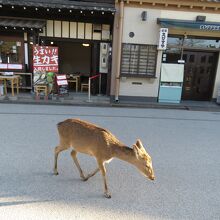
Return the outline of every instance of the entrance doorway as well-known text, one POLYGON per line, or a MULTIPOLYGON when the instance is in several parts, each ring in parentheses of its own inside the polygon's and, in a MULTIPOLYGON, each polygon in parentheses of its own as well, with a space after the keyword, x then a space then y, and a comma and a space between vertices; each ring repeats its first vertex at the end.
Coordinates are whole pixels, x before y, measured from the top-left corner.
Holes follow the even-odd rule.
MULTIPOLYGON (((53 46, 57 46, 59 49, 59 72, 65 74, 70 75, 79 76, 78 84, 78 91, 88 92, 88 85, 86 90, 82 89, 81 84, 88 84, 89 77, 91 77, 99 74, 100 60, 100 43, 95 41, 72 40, 49 38, 43 38, 44 45, 53 46)), ((104 95, 108 95, 109 82, 111 81, 106 77, 110 74, 101 74, 101 77, 96 77, 91 80, 91 94, 94 95, 100 94, 104 95)), ((70 91, 76 91, 75 87, 70 87, 70 91)), ((75 86, 75 84, 72 85, 75 86)))
POLYGON ((80 73, 84 74, 89 75, 91 71, 91 47, 90 45, 86 47, 81 43, 68 42, 62 41, 57 41, 56 44, 58 46, 59 50, 59 68, 61 72, 66 74, 71 73, 71 74, 80 73))
POLYGON ((204 52, 188 51, 184 51, 183 56, 183 60, 185 60, 184 75, 184 80, 182 94, 182 99, 185 100, 206 101, 210 101, 212 97, 212 94, 214 83, 216 71, 217 58, 217 54, 213 52, 204 52))

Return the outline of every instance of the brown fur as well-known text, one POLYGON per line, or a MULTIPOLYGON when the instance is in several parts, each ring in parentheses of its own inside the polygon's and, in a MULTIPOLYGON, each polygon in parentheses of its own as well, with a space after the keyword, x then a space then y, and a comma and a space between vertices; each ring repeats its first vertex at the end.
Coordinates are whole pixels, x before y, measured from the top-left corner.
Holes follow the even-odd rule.
POLYGON ((130 163, 134 165, 147 177, 152 180, 154 179, 154 175, 151 158, 146 151, 143 146, 140 140, 137 140, 136 144, 133 145, 133 148, 129 148, 119 141, 112 133, 107 130, 85 121, 78 119, 68 119, 57 124, 60 140, 60 144, 55 149, 55 158, 54 173, 58 175, 57 168, 57 162, 58 154, 62 151, 72 147, 75 149, 71 151, 71 155, 79 171, 81 177, 84 181, 88 179, 93 176, 100 170, 102 174, 104 182, 104 187, 105 189, 104 194, 107 198, 111 198, 107 185, 105 163, 115 157, 121 159, 130 163), (77 152, 84 153, 95 157, 98 164, 98 168, 92 173, 86 176, 84 174, 80 166, 76 156, 77 152))

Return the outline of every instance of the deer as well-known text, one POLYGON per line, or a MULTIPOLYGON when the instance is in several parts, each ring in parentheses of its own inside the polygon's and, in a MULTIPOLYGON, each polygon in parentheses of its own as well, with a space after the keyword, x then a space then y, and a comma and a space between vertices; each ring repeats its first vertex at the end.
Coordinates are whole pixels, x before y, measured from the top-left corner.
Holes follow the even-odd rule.
POLYGON ((155 178, 154 172, 152 164, 152 160, 150 156, 145 149, 140 139, 137 139, 136 143, 131 148, 127 146, 120 141, 108 130, 86 121, 80 119, 71 119, 67 119, 57 124, 57 128, 59 136, 59 145, 55 147, 54 174, 58 176, 57 166, 57 162, 59 153, 72 147, 71 156, 79 172, 80 176, 83 181, 86 181, 100 171, 102 175, 104 186, 104 196, 107 198, 111 198, 107 183, 106 172, 105 164, 110 162, 113 158, 117 158, 121 160, 125 161, 133 165, 146 177, 151 180, 154 180, 155 178), (77 153, 83 153, 95 157, 97 162, 98 166, 95 170, 87 175, 85 175, 81 167, 77 158, 77 153))

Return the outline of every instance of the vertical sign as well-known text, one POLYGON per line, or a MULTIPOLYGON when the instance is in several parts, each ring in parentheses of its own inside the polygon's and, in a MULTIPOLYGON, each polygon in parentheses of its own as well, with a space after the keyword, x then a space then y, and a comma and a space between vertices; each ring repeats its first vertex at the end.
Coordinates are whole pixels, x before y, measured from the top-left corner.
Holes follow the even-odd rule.
POLYGON ((107 43, 100 43, 100 59, 99 72, 102 73, 108 73, 108 69, 109 55, 109 44, 107 43))
POLYGON ((168 28, 160 28, 160 32, 159 41, 158 50, 165 50, 167 47, 168 30, 168 28))
POLYGON ((34 73, 43 71, 44 72, 58 72, 58 47, 42 46, 34 46, 33 49, 33 69, 34 73))

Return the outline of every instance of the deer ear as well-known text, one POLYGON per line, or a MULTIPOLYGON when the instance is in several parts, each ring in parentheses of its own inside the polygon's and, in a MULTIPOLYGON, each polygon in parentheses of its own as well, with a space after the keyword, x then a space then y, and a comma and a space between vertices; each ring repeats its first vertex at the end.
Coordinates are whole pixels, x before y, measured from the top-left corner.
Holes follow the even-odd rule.
POLYGON ((133 144, 133 149, 135 154, 138 159, 140 155, 140 152, 138 151, 140 151, 137 145, 135 144, 133 144))
POLYGON ((136 144, 139 149, 140 149, 144 148, 142 143, 140 139, 137 139, 136 144))
POLYGON ((144 153, 147 154, 147 152, 144 147, 140 139, 137 139, 136 144, 139 149, 144 153))

